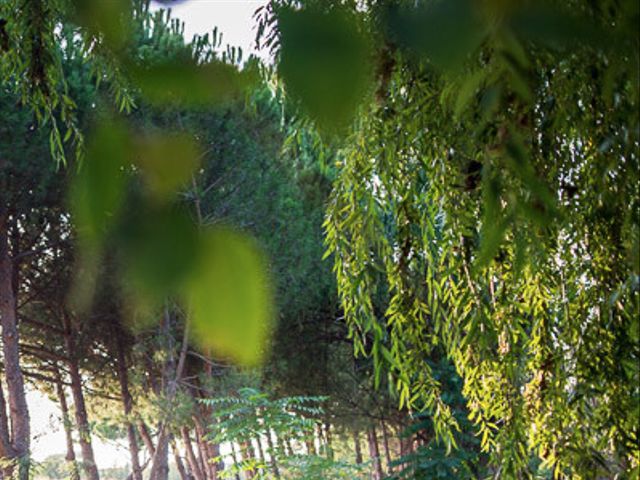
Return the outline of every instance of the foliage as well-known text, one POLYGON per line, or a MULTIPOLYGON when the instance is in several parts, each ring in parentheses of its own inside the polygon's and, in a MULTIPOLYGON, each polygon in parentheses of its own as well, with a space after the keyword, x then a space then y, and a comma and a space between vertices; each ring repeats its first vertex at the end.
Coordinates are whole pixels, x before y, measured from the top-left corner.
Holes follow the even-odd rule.
MULTIPOLYGON (((435 431, 451 447, 457 422, 427 361, 437 345, 442 345, 464 381, 463 392, 483 450, 490 452, 494 471, 510 479, 529 475, 529 455, 538 456, 556 477, 586 478, 631 473, 640 467, 638 443, 639 361, 639 256, 638 53, 634 23, 639 18, 636 2, 572 2, 570 12, 553 3, 534 8, 521 4, 453 2, 367 2, 359 10, 359 25, 366 25, 374 41, 377 93, 360 99, 360 112, 343 144, 325 225, 343 308, 359 353, 373 356, 377 367, 393 373, 402 404, 419 405, 433 414, 435 431), (375 308, 382 288, 388 297, 381 312, 375 308), (424 29, 425 21, 439 29, 424 29)), ((270 37, 282 61, 287 57, 287 22, 276 23, 276 33, 270 37)), ((276 20, 279 8, 315 9, 315 2, 273 2, 276 20)), ((330 12, 337 2, 327 2, 325 9, 330 12)))
POLYGON ((201 400, 206 405, 214 407, 212 415, 214 420, 210 428, 212 432, 210 439, 218 443, 222 442, 271 435, 272 431, 277 436, 285 436, 295 438, 302 438, 313 433, 314 427, 318 421, 317 417, 323 412, 319 405, 325 399, 321 397, 285 397, 273 400, 269 399, 268 395, 253 388, 240 388, 236 397, 218 397, 201 400))
POLYGON ((352 463, 319 456, 309 455, 288 457, 284 462, 284 478, 312 480, 316 480, 365 479, 369 477, 368 466, 367 464, 356 465, 352 463))

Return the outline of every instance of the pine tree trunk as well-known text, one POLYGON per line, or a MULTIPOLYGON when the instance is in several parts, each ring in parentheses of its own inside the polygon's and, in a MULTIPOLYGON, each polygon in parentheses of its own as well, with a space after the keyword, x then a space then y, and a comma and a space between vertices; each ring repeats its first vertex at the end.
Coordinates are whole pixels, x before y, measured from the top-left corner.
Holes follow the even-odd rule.
POLYGON ((270 459, 271 469, 275 478, 280 478, 280 473, 277 458, 277 452, 273 442, 272 436, 271 435, 272 433, 268 428, 266 434, 267 443, 270 459))
POLYGON ((72 431, 72 425, 69 413, 68 405, 64 388, 59 372, 56 369, 56 378, 58 381, 56 384, 56 389, 62 415, 63 429, 64 427, 66 442, 66 454, 65 459, 68 463, 70 474, 70 480, 79 480, 80 476, 76 459, 73 442, 72 431))
MULTIPOLYGON (((232 458, 234 465, 237 468, 239 466, 240 462, 235 445, 234 441, 230 442, 230 446, 232 458)), ((235 475, 235 480, 240 480, 240 476, 237 472, 235 475)))
POLYGON ((65 335, 64 337, 67 354, 67 364, 71 381, 71 388, 75 411, 76 423, 78 431, 82 457, 82 467, 86 474, 88 480, 99 480, 99 475, 92 446, 88 417, 82 389, 82 381, 79 369, 77 357, 77 351, 73 335, 71 323, 66 314, 64 318, 65 335))
POLYGON ((181 480, 189 480, 189 476, 188 476, 186 471, 175 440, 172 436, 170 442, 171 446, 174 456, 174 460, 181 480))
POLYGON ((372 425, 367 432, 368 445, 369 449, 369 454, 372 461, 372 480, 382 480, 383 474, 379 451, 378 443, 375 429, 372 425))
POLYGON ((120 386, 121 395, 126 421, 127 432, 132 470, 132 480, 142 480, 142 473, 139 461, 139 448, 134 425, 131 421, 131 416, 133 408, 133 400, 129 388, 128 374, 127 370, 124 341, 122 337, 123 333, 115 331, 118 369, 118 375, 120 386))
POLYGON ((199 464, 193 449, 192 443, 188 428, 185 425, 181 430, 182 440, 185 447, 186 454, 188 463, 195 480, 206 480, 206 479, 200 465, 199 464))
POLYGON ((196 438, 203 467, 202 467, 206 478, 210 480, 217 480, 217 473, 215 464, 209 461, 213 459, 211 458, 207 442, 205 438, 205 433, 204 428, 200 420, 197 416, 193 417, 195 425, 196 438))
MULTIPOLYGON (((3 357, 9 407, 9 415, 11 419, 11 432, 6 431, 7 437, 2 439, 0 443, 9 441, 9 445, 4 445, 0 448, 7 449, 10 457, 16 459, 19 465, 18 478, 22 480, 27 480, 29 475, 30 422, 23 377, 20 367, 19 348, 19 336, 17 327, 15 277, 14 265, 9 250, 8 219, 8 212, 0 205, 0 323, 2 327, 3 357)), ((4 410, 1 415, 6 415, 4 410)))
POLYGON ((386 426, 383 420, 381 425, 383 436, 383 445, 385 456, 387 472, 391 473, 393 470, 391 466, 391 456, 390 451, 388 434, 386 426))
POLYGON ((362 450, 360 442, 360 433, 358 430, 354 430, 353 433, 353 437, 355 453, 355 460, 356 464, 361 465, 363 462, 362 450))
POLYGON ((169 472, 168 456, 169 452, 169 444, 170 436, 166 424, 162 424, 158 438, 152 463, 152 467, 150 473, 149 480, 167 480, 169 472))

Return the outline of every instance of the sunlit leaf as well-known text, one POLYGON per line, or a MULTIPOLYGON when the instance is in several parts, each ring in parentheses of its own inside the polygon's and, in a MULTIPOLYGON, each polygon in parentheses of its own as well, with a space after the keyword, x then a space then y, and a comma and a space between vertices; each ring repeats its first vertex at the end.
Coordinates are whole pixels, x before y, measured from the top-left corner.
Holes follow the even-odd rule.
POLYGON ((199 263, 194 275, 186 290, 186 294, 193 322, 193 338, 202 348, 211 348, 219 354, 229 357, 240 363, 248 365, 259 363, 265 353, 265 341, 270 329, 272 309, 265 260, 256 245, 248 237, 228 229, 218 228, 204 232, 199 263))
POLYGON ((328 12, 310 9, 299 11, 284 9, 279 14, 279 26, 281 33, 280 60, 278 70, 284 81, 288 94, 300 103, 304 110, 323 128, 330 131, 340 130, 351 121, 359 104, 364 99, 370 80, 370 51, 366 37, 359 32, 356 19, 338 8, 328 12))
POLYGON ((198 146, 192 137, 185 134, 156 134, 148 136, 143 136, 136 143, 135 163, 141 169, 149 192, 157 199, 166 199, 187 182, 198 165, 200 157, 198 146))

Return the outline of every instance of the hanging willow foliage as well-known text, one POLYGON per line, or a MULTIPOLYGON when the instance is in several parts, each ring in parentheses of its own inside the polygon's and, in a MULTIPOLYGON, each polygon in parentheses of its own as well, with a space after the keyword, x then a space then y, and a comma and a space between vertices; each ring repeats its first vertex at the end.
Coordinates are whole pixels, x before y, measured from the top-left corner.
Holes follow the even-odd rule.
MULTIPOLYGON (((532 474, 529 462, 537 457, 559 478, 593 478, 597 476, 638 475, 640 462, 639 438, 639 249, 640 165, 639 161, 637 5, 632 2, 571 2, 571 11, 558 7, 499 2, 474 3, 454 0, 443 2, 375 2, 358 6, 375 50, 376 76, 371 95, 362 101, 349 134, 344 139, 326 219, 328 255, 333 255, 340 296, 357 353, 374 357, 378 376, 388 371, 398 388, 401 404, 431 410, 437 435, 452 447, 457 426, 426 361, 443 348, 465 382, 463 392, 484 450, 490 452, 495 473, 502 478, 525 478, 532 474)), ((341 2, 319 8, 315 2, 274 2, 271 7, 275 17, 284 9, 305 10, 321 17, 341 2)), ((289 14, 269 42, 286 55, 289 14)), ((282 72, 286 90, 289 71, 282 72)), ((322 130, 326 114, 316 123, 322 130)))

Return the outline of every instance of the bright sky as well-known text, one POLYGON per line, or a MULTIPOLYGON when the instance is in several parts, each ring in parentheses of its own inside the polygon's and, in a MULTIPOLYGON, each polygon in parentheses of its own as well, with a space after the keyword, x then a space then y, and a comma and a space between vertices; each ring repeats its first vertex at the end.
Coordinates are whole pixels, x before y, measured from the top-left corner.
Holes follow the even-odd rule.
MULTIPOLYGON (((245 59, 249 53, 254 53, 255 25, 252 16, 256 9, 267 3, 267 0, 187 0, 176 2, 167 1, 163 3, 152 1, 151 6, 153 10, 171 5, 172 17, 180 19, 185 22, 185 39, 189 42, 195 33, 202 34, 210 32, 217 26, 219 32, 223 33, 222 44, 242 47, 245 59)), ((65 453, 65 438, 60 419, 60 414, 58 406, 40 393, 31 389, 27 397, 29 403, 33 438, 32 453, 35 460, 40 461, 50 455, 65 453)), ((117 466, 123 466, 127 463, 128 453, 124 447, 105 443, 94 438, 95 455, 99 468, 107 468, 117 466)), ((79 448, 76 448, 76 456, 80 454, 79 448)))

